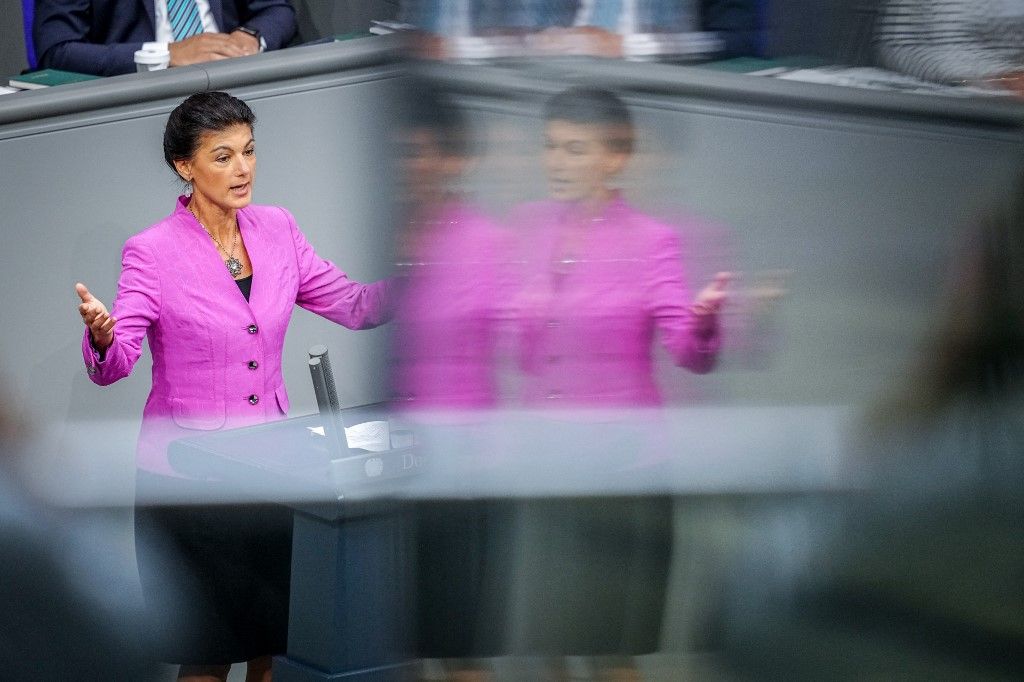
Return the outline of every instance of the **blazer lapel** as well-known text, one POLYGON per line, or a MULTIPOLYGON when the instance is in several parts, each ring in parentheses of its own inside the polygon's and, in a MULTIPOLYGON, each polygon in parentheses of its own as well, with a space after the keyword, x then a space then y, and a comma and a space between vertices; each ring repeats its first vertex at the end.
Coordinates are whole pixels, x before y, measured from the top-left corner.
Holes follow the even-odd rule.
POLYGON ((209 5, 219 32, 227 33, 228 29, 225 25, 224 20, 223 5, 221 0, 209 0, 209 5))
POLYGON ((262 297, 268 273, 265 264, 267 263, 266 246, 260 227, 244 209, 237 212, 240 234, 250 260, 253 277, 248 303, 255 316, 258 304, 262 303, 262 297))
MULTIPOLYGON (((226 267, 224 260, 209 234, 198 222, 179 199, 179 205, 175 213, 183 232, 192 242, 192 248, 182 250, 182 254, 190 254, 183 261, 191 272, 193 283, 205 283, 203 295, 218 297, 224 302, 231 301, 236 295, 239 303, 246 304, 245 299, 226 267)), ((254 231, 241 232, 243 238, 254 231)), ((246 245, 248 249, 248 242, 253 240, 246 238, 246 245)), ((240 226, 243 220, 239 211, 240 226)))
POLYGON ((150 26, 153 32, 154 40, 156 35, 155 4, 156 0, 139 0, 149 20, 150 26))

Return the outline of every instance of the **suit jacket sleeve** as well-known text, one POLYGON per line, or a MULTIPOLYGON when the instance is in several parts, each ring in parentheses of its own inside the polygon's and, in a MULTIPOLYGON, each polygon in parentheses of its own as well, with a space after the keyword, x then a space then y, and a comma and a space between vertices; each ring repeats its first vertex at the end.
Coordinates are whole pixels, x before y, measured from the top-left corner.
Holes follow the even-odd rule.
POLYGON ((696 318, 690 310, 690 297, 685 286, 681 263, 681 252, 678 235, 673 232, 667 232, 658 239, 654 247, 647 280, 650 311, 661 337, 661 342, 677 364, 697 373, 710 372, 715 366, 720 345, 720 336, 717 323, 705 333, 699 331, 696 318))
POLYGON ((90 0, 36 0, 33 24, 33 39, 40 68, 53 68, 102 76, 111 76, 135 71, 134 52, 141 48, 144 41, 103 44, 91 41, 99 28, 92 26, 93 13, 90 0))
POLYGON ((759 55, 759 34, 761 21, 759 15, 759 3, 754 0, 701 0, 701 18, 702 30, 718 32, 724 43, 724 50, 722 56, 729 57, 759 55))
POLYGON ((267 50, 274 50, 286 47, 296 32, 296 23, 295 12, 288 0, 237 0, 239 25, 222 28, 225 32, 229 32, 242 25, 257 29, 266 42, 267 50))
POLYGON ((122 256, 122 269, 112 313, 116 320, 113 343, 106 351, 102 360, 92 345, 88 327, 85 331, 82 344, 83 355, 90 380, 99 385, 108 385, 130 374, 141 353, 142 341, 151 325, 158 319, 160 307, 160 290, 156 259, 148 247, 140 244, 133 238, 126 243, 122 256))
POLYGON ((387 280, 366 284, 353 281, 333 263, 318 256, 299 229, 290 213, 281 209, 286 215, 294 243, 299 275, 299 283, 296 304, 350 329, 365 329, 379 326, 390 319, 394 305, 393 284, 387 280))

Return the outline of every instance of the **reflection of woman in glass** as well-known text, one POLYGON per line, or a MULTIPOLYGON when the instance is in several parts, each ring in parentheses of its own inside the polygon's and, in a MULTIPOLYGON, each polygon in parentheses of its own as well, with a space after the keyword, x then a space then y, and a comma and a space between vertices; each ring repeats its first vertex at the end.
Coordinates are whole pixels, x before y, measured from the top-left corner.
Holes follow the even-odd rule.
MULTIPOLYGON (((499 399, 495 374, 497 333, 516 285, 509 265, 511 254, 505 232, 454 188, 476 149, 460 111, 427 85, 410 88, 411 111, 401 133, 408 219, 398 244, 397 280, 402 284, 395 317, 393 377, 395 407, 416 424, 418 446, 431 462, 431 473, 458 498, 477 492, 458 488, 467 475, 494 466, 495 449, 483 421, 499 399)), ((417 654, 426 659, 462 659, 501 655, 505 561, 508 549, 506 507, 496 500, 460 499, 417 504, 417 654)), ((451 679, 487 679, 478 662, 449 662, 451 679)))
POLYGON ((652 341, 656 332, 676 363, 700 374, 713 369, 719 346, 717 312, 724 301, 730 274, 722 273, 692 301, 685 290, 678 232, 633 208, 610 184, 626 165, 633 149, 634 132, 629 111, 615 95, 603 90, 573 89, 551 99, 546 108, 544 163, 552 201, 529 205, 517 211, 512 224, 523 230, 534 254, 523 299, 524 364, 527 374, 526 401, 538 405, 637 407, 661 404, 652 371, 652 341))
POLYGON ((412 112, 402 133, 402 158, 408 220, 399 238, 397 274, 403 284, 395 326, 396 347, 393 383, 397 406, 412 410, 476 410, 496 406, 498 398, 493 366, 499 321, 507 315, 508 302, 516 286, 510 268, 511 248, 503 230, 454 189, 473 154, 473 144, 459 110, 425 86, 417 87, 412 112))
MULTIPOLYGON (((603 90, 576 88, 554 97, 546 105, 544 162, 551 200, 520 207, 509 220, 530 247, 519 316, 525 404, 554 410, 535 449, 551 454, 543 459, 549 470, 561 461, 568 477, 584 469, 590 477, 645 474, 654 460, 667 456, 656 423, 639 423, 620 411, 626 408, 651 408, 662 404, 651 365, 655 334, 677 364, 700 374, 712 370, 719 350, 718 311, 724 302, 730 274, 722 273, 693 299, 684 284, 678 232, 633 208, 610 184, 629 162, 635 134, 627 107, 613 94, 603 90)), ((544 617, 529 615, 518 648, 558 655, 631 655, 653 651, 658 644, 671 542, 671 501, 666 497, 597 498, 530 502, 523 507, 524 551, 533 551, 520 601, 544 617)))
POLYGON ((146 338, 153 356, 152 387, 144 409, 137 451, 136 499, 143 503, 176 501, 180 506, 138 506, 134 519, 140 547, 149 536, 168 537, 181 561, 171 569, 144 553, 139 554, 140 575, 148 604, 164 619, 179 617, 185 622, 168 627, 173 641, 160 657, 181 665, 179 679, 226 679, 232 662, 248 660, 248 680, 269 680, 272 655, 283 653, 286 639, 291 539, 291 511, 279 507, 184 504, 221 497, 218 483, 189 480, 168 461, 167 447, 172 440, 207 431, 240 427, 284 418, 289 405, 281 368, 284 338, 296 304, 352 329, 374 327, 386 319, 388 284, 359 284, 316 254, 286 209, 252 204, 256 165, 253 112, 244 102, 220 91, 191 95, 171 113, 163 135, 166 163, 193 191, 177 199, 171 215, 126 241, 122 256, 122 268, 112 312, 81 283, 76 288, 82 302, 78 309, 86 327, 81 347, 91 381, 104 387, 131 374, 146 338), (178 586, 184 595, 167 604, 178 586))

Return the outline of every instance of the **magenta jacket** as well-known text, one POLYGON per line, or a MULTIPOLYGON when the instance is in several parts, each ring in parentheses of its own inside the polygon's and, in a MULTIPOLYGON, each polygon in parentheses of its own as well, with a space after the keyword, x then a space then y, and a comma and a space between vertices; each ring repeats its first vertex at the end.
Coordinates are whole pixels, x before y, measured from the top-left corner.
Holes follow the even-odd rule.
POLYGON ((652 370, 652 345, 656 335, 676 363, 700 374, 712 370, 721 344, 716 324, 707 335, 698 335, 689 306, 693 299, 685 284, 678 231, 636 210, 617 196, 600 216, 588 220, 579 241, 565 241, 566 227, 577 220, 578 207, 573 203, 549 201, 526 205, 514 211, 509 225, 522 233, 527 250, 523 295, 519 299, 521 362, 524 373, 524 398, 526 405, 555 407, 654 406, 662 403, 652 370))
POLYGON ((167 461, 166 448, 171 440, 204 431, 245 426, 282 418, 290 407, 281 369, 283 343, 293 308, 296 304, 352 329, 371 328, 387 320, 388 284, 360 284, 351 280, 331 262, 318 257, 297 226, 290 213, 279 207, 251 205, 238 211, 239 228, 255 272, 248 303, 227 270, 213 242, 187 208, 188 197, 181 196, 172 215, 129 239, 123 249, 121 274, 111 314, 117 319, 114 342, 102 361, 91 345, 87 328, 81 344, 87 371, 94 384, 107 385, 129 375, 141 352, 143 336, 147 337, 153 358, 152 387, 144 409, 137 453, 138 468, 159 474, 176 475, 167 461))
POLYGON ((405 236, 405 257, 398 260, 397 274, 403 283, 395 316, 393 373, 393 389, 398 406, 413 409, 474 409, 495 406, 497 399, 495 369, 499 327, 509 314, 509 306, 518 286, 511 260, 515 254, 504 231, 479 211, 464 202, 452 201, 442 206, 432 219, 416 224, 405 236))

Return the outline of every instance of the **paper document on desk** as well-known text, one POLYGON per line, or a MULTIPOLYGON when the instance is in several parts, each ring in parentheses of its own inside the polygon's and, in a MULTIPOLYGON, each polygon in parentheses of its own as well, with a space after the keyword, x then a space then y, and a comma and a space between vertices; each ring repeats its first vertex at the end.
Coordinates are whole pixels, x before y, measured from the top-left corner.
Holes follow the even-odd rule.
MULTIPOLYGON (((345 428, 346 439, 348 448, 359 448, 373 452, 378 452, 391 449, 389 429, 387 421, 371 421, 345 428)), ((321 436, 326 435, 323 426, 307 427, 311 433, 321 436)))
POLYGON ((386 421, 371 421, 345 428, 346 437, 349 448, 360 448, 374 452, 384 451, 390 449, 390 440, 388 424, 386 421))

